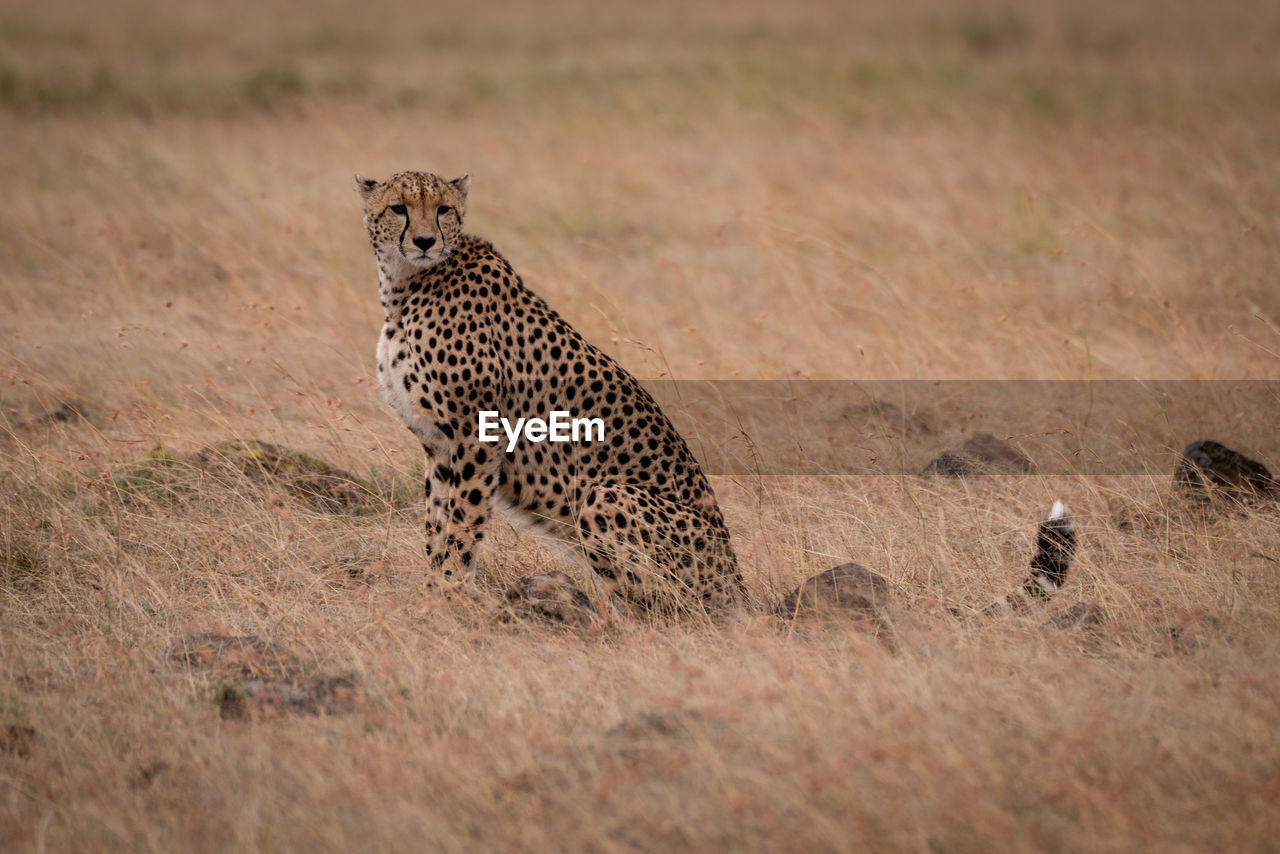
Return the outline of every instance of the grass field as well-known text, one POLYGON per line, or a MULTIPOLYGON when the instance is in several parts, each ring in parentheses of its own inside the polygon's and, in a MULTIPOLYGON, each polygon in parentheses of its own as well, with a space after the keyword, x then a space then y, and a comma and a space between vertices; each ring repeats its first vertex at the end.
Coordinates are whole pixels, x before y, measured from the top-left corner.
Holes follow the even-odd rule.
MULTIPOLYGON (((719 476, 713 479, 753 598, 748 615, 729 622, 634 620, 586 630, 491 622, 487 611, 515 579, 555 567, 549 551, 501 527, 481 554, 478 602, 446 600, 428 587, 419 507, 420 451, 380 400, 372 370, 381 312, 352 176, 416 169, 474 176, 467 229, 491 238, 534 289, 638 376, 649 379, 1108 380, 1274 381, 1280 368, 1280 5, 1258 2, 823 3, 484 4, 473 8, 392 2, 89 3, 0 1, 0 580, 0 850, 1185 851, 1273 850, 1280 829, 1280 517, 1274 506, 1207 515, 1189 511, 1169 489, 1178 448, 1212 437, 1280 469, 1275 402, 1108 414, 1163 448, 1145 473, 1080 474, 1058 464, 1035 475, 972 478, 719 476), (900 603, 892 645, 848 625, 783 624, 769 615, 785 593, 813 572, 853 559, 887 576, 900 603), (1036 523, 1056 497, 1075 508, 1082 542, 1069 584, 1043 612, 961 621, 948 607, 981 607, 1023 579, 1036 523), (199 451, 240 438, 276 443, 341 468, 362 486, 358 506, 324 507, 274 482, 199 463, 199 451), (317 702, 252 702, 234 692, 246 675, 326 688, 317 702), (1097 602, 1112 619, 1094 634, 1044 627, 1054 608, 1097 602), (196 633, 261 637, 266 646, 195 654, 196 633), (1214 434, 1180 436, 1170 425, 1195 414, 1214 434)), ((925 406, 915 448, 942 448, 995 427, 983 414, 925 406)), ((1039 415, 1021 400, 992 400, 1001 417, 1039 415)))

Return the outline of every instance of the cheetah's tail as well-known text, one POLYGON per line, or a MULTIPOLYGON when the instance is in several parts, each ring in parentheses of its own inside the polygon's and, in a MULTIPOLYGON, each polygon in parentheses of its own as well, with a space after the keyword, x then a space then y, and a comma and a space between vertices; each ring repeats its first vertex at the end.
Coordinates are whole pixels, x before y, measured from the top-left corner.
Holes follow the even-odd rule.
MULTIPOLYGON (((1030 563, 1030 573, 1018 588, 982 609, 981 614, 988 617, 1004 612, 1025 613, 1050 599, 1065 583, 1077 543, 1077 536, 1070 509, 1062 502, 1056 500, 1048 516, 1038 525, 1035 552, 1030 563)), ((962 608, 952 607, 951 612, 957 616, 966 616, 962 608)))
POLYGON ((1061 500, 1055 502, 1047 518, 1041 522, 1037 530, 1036 551, 1030 562, 1031 573, 1024 581, 1019 591, 1009 598, 1013 599, 1021 595, 1027 604, 1048 599, 1065 584, 1071 559, 1076 549, 1077 537, 1070 510, 1061 500))

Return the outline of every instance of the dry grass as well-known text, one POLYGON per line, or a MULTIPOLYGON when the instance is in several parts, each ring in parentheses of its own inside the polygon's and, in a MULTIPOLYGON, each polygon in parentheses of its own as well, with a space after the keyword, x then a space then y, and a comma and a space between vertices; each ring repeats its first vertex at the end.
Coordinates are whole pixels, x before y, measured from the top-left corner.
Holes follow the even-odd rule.
MULTIPOLYGON (((721 477, 716 482, 756 607, 740 622, 635 623, 582 632, 486 623, 487 603, 516 578, 554 565, 537 545, 500 529, 482 556, 480 603, 446 601, 427 587, 414 493, 419 452, 380 402, 370 371, 380 312, 350 176, 416 168, 474 175, 470 229, 490 237, 571 322, 644 378, 1274 379, 1280 369, 1280 75, 1275 4, 1051 3, 958 7, 935 0, 869 4, 638 4, 602 15, 586 2, 437 9, 394 3, 150 4, 0 3, 0 166, 7 180, 0 220, 0 842, 3 850, 1236 850, 1273 848, 1280 811, 1280 518, 1272 509, 1200 518, 1170 503, 1168 477, 1045 475, 943 482, 907 477, 721 477), (357 696, 332 714, 223 718, 215 701, 240 674, 184 665, 169 653, 191 632, 260 635, 287 652, 296 678, 354 673, 357 696), (1022 578, 1036 519, 1056 496, 1078 510, 1084 541, 1063 603, 1097 601, 1114 617, 1099 637, 1042 628, 1043 615, 961 623, 943 605, 982 605, 1022 578), (807 574, 851 558, 887 575, 904 603, 894 650, 844 627, 781 627, 762 614, 807 574), (364 513, 331 513, 284 488, 190 465, 192 452, 234 436, 259 438, 318 455, 367 483, 364 513), (88 418, 41 419, 65 401, 80 401, 88 418)), ((1273 409, 1224 414, 1222 440, 1280 466, 1273 409)), ((947 437, 992 428, 931 413, 947 437)))

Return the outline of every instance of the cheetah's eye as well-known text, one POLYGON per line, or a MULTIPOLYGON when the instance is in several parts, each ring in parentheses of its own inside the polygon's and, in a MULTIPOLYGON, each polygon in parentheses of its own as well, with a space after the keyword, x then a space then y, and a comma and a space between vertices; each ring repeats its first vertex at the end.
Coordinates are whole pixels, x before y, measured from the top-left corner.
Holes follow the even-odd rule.
POLYGON ((407 207, 402 204, 388 206, 390 211, 397 215, 402 216, 406 215, 407 211, 407 207))
POLYGON ((446 215, 452 211, 453 207, 449 205, 442 205, 438 207, 437 212, 438 216, 446 215))

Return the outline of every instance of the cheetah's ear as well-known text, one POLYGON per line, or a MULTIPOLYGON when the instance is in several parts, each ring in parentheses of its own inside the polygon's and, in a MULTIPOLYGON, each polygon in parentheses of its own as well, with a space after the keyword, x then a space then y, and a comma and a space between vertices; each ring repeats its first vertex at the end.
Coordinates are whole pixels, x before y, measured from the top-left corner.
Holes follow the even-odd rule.
POLYGON ((361 195, 363 199, 367 200, 375 189, 379 186, 379 182, 373 179, 365 178, 357 173, 354 177, 355 187, 361 195))
POLYGON ((449 182, 451 186, 458 190, 464 200, 468 194, 471 186, 471 176, 467 173, 462 176, 449 182))

